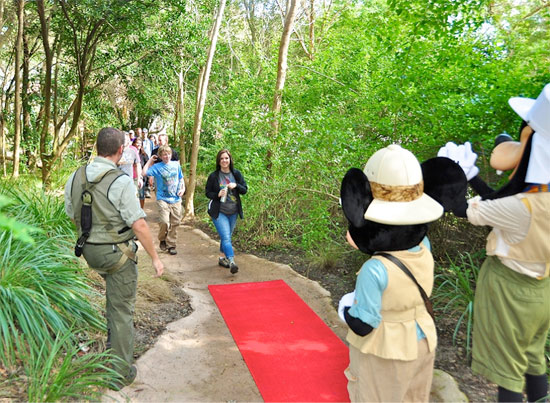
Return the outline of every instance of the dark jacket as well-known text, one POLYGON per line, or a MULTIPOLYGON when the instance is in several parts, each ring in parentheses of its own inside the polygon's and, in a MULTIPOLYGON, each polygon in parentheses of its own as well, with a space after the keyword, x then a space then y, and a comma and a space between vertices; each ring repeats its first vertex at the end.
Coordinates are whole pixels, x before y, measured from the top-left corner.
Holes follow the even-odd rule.
MULTIPOLYGON (((218 218, 220 207, 220 199, 218 195, 220 190, 219 179, 219 169, 210 174, 207 180, 205 192, 206 196, 211 200, 208 210, 209 215, 214 219, 218 218)), ((243 176, 239 170, 233 168, 232 173, 235 179, 237 185, 234 192, 238 209, 238 213, 241 219, 243 218, 243 214, 240 196, 242 194, 246 194, 248 188, 243 176)))

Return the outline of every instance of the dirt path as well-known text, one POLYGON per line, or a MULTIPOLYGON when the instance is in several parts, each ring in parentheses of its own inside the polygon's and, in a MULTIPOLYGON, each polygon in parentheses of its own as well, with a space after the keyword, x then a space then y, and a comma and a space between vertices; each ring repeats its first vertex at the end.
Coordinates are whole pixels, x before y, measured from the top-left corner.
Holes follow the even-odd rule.
MULTIPOLYGON (((263 401, 233 339, 207 288, 209 284, 262 281, 282 279, 341 337, 345 336, 346 328, 331 305, 329 293, 316 283, 299 275, 288 266, 267 261, 251 255, 237 254, 236 259, 239 265, 239 271, 235 276, 217 264, 219 243, 211 239, 201 231, 187 226, 181 226, 178 235, 178 255, 172 256, 163 252, 161 257, 169 273, 183 277, 185 291, 190 295, 194 313, 170 324, 153 348, 148 351, 137 361, 138 375, 135 382, 118 393, 110 392, 105 398, 113 397, 118 400, 125 400, 149 402, 154 401, 263 401)), ((148 211, 148 219, 154 238, 157 230, 154 211, 148 211)), ((143 251, 139 259, 150 261, 143 251)))
MULTIPOLYGON (((211 284, 263 281, 282 279, 309 305, 338 336, 344 339, 348 327, 340 321, 336 311, 331 304, 330 294, 317 283, 302 276, 286 265, 272 262, 250 255, 237 253, 236 260, 239 265, 239 271, 235 276, 217 264, 219 244, 201 231, 188 226, 181 226, 178 235, 177 256, 162 253, 161 257, 168 273, 183 278, 185 292, 190 295, 193 314, 169 324, 154 346, 137 360, 138 375, 134 383, 119 392, 109 392, 103 400, 108 401, 157 402, 163 401, 176 402, 220 402, 255 402, 263 400, 235 343, 207 288, 211 284)), ((449 398, 437 398, 438 401, 464 401, 451 380, 437 381, 433 384, 439 392, 448 394, 449 398)), ((151 210, 155 205, 150 198, 146 206, 149 224, 155 239, 157 230, 156 212, 151 210)), ((140 247, 142 263, 149 264, 150 260, 140 247)))

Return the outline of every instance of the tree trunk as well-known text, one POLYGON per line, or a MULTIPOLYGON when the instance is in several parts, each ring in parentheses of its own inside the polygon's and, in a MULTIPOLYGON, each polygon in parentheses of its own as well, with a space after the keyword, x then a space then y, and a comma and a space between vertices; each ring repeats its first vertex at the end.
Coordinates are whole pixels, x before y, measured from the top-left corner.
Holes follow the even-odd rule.
POLYGON ((257 31, 255 23, 255 0, 243 0, 243 4, 245 8, 246 12, 246 19, 249 26, 251 37, 251 42, 254 53, 256 48, 257 42, 257 31))
MULTIPOLYGON (((293 30, 297 7, 297 0, 289 0, 289 5, 285 19, 284 27, 279 49, 278 61, 277 78, 272 106, 271 110, 273 115, 273 119, 271 123, 272 129, 272 138, 275 138, 278 133, 280 124, 279 117, 281 110, 282 96, 288 67, 287 60, 291 34, 293 30)), ((272 149, 274 145, 267 152, 267 160, 268 168, 270 169, 272 165, 272 149)))
POLYGON ((195 215, 193 202, 196 183, 198 156, 200 141, 200 134, 209 78, 217 41, 222 18, 226 2, 226 0, 221 0, 216 19, 212 31, 211 40, 206 63, 202 70, 197 86, 197 99, 194 125, 192 135, 193 140, 191 153, 189 175, 189 183, 186 195, 186 216, 191 217, 195 215))
POLYGON ((75 101, 75 106, 73 110, 73 115, 70 129, 68 133, 61 138, 54 137, 53 143, 54 141, 52 153, 43 161, 42 176, 42 181, 44 186, 48 189, 50 184, 51 170, 55 163, 61 158, 71 139, 78 135, 78 131, 79 119, 82 112, 82 107, 86 83, 79 85, 78 92, 75 101))
POLYGON ((23 73, 22 80, 22 105, 23 121, 22 138, 25 149, 24 151, 27 158, 26 162, 28 167, 31 168, 33 157, 32 159, 33 148, 31 121, 31 107, 29 99, 29 95, 30 77, 29 79, 30 68, 31 50, 29 47, 28 39, 25 30, 23 32, 23 64, 22 69, 23 73))
POLYGON ((9 73, 9 68, 10 63, 8 63, 2 82, 0 84, 0 143, 2 163, 2 170, 4 178, 7 174, 6 147, 5 124, 8 113, 7 106, 8 108, 8 103, 6 90, 9 73))
MULTIPOLYGON (((71 140, 79 134, 77 130, 82 110, 83 100, 94 63, 98 42, 105 32, 106 22, 105 18, 100 18, 91 25, 84 38, 70 17, 67 7, 71 5, 66 2, 60 2, 61 9, 71 30, 75 55, 77 60, 76 71, 78 79, 78 87, 76 96, 71 105, 62 118, 56 123, 52 143, 53 147, 50 155, 46 151, 45 139, 48 133, 48 127, 45 122, 50 120, 50 104, 45 110, 44 116, 48 115, 48 119, 44 118, 44 125, 42 129, 41 145, 42 167, 42 180, 45 187, 49 186, 51 168, 61 157, 71 140), (71 125, 68 133, 60 134, 60 129, 68 119, 72 115, 71 125)), ((50 96, 45 98, 45 102, 50 102, 51 94, 52 61, 53 55, 45 32, 49 31, 46 20, 43 0, 37 0, 38 10, 40 18, 45 53, 49 53, 47 70, 44 89, 48 91, 50 96)))
POLYGON ((6 149, 5 126, 5 103, 5 99, 3 91, 0 95, 0 144, 2 163, 3 176, 6 176, 7 172, 6 167, 6 149))
MULTIPOLYGON (((0 0, 0 27, 4 27, 4 21, 11 17, 10 15, 6 16, 8 13, 5 7, 5 0, 0 0)), ((0 50, 6 42, 9 37, 10 39, 11 32, 13 29, 13 25, 9 25, 6 31, 1 33, 0 36, 0 50)))
MULTIPOLYGON (((187 164, 187 155, 185 133, 185 102, 184 104, 185 96, 185 78, 188 70, 184 73, 182 68, 178 76, 178 96, 176 104, 176 117, 174 125, 175 129, 174 133, 177 134, 179 140, 180 158, 180 163, 185 176, 187 164)), ((187 176, 184 177, 188 180, 187 176)), ((186 189, 188 185, 187 183, 186 189)))
POLYGON ((51 117, 54 128, 54 131, 58 130, 59 111, 58 100, 58 81, 60 66, 60 57, 62 45, 58 41, 57 36, 54 40, 52 50, 52 65, 53 63, 53 54, 55 54, 55 65, 53 74, 54 74, 52 86, 52 101, 51 99, 52 107, 52 113, 51 117))
POLYGON ((13 151, 14 155, 12 176, 15 178, 19 176, 19 153, 21 138, 21 112, 22 108, 21 99, 21 73, 20 69, 22 56, 24 20, 24 0, 16 0, 17 9, 18 29, 16 44, 14 69, 15 79, 14 115, 15 124, 14 127, 14 146, 13 151))
POLYGON ((310 0, 309 24, 309 53, 308 53, 310 60, 313 60, 316 51, 315 46, 315 15, 314 0, 310 0))
POLYGON ((40 29, 45 57, 44 64, 45 64, 44 75, 44 83, 42 89, 42 94, 44 102, 42 109, 43 113, 41 118, 40 139, 40 158, 42 162, 42 180, 43 184, 47 184, 47 178, 49 177, 50 163, 50 157, 47 148, 47 143, 51 114, 52 75, 53 55, 49 40, 49 20, 47 17, 43 0, 37 0, 37 9, 40 21, 40 29))

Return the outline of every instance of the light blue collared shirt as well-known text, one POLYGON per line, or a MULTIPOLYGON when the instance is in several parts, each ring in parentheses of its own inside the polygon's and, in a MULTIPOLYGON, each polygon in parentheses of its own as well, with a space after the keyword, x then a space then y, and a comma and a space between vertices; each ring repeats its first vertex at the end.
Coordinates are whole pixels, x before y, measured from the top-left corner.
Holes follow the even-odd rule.
MULTIPOLYGON (((348 313, 352 316, 361 320, 374 328, 378 327, 382 319, 381 313, 382 295, 388 284, 388 276, 386 267, 379 259, 369 259, 363 265, 356 280, 355 299, 357 302, 350 308, 348 313)), ((417 335, 418 341, 426 337, 420 326, 416 323, 417 335)), ((426 236, 422 241, 427 248, 431 251, 431 244, 426 236)), ((416 252, 421 250, 420 246, 415 246, 407 251, 416 252)))

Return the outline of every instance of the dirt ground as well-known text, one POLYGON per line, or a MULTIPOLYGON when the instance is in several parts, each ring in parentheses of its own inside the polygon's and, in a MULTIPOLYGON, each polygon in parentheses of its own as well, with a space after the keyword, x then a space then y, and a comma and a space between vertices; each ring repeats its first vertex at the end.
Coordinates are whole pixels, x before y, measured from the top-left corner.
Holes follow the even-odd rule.
MULTIPOLYGON (((311 269, 300 256, 291 253, 281 254, 257 251, 236 251, 240 270, 235 276, 217 265, 218 247, 217 236, 202 224, 181 226, 178 237, 178 255, 172 256, 162 252, 161 256, 166 266, 166 273, 161 280, 152 278, 149 256, 141 251, 139 293, 136 309, 136 352, 138 377, 134 383, 118 393, 111 392, 105 397, 134 401, 262 401, 261 397, 207 289, 207 285, 235 282, 264 281, 283 278, 315 312, 343 339, 348 328, 337 317, 335 306, 341 296, 349 291, 349 283, 341 279, 351 274, 337 271, 325 272, 311 269), (256 256, 244 253, 253 252, 256 256)), ((437 318, 439 342, 435 366, 453 376, 461 390, 470 401, 494 401, 495 387, 471 372, 462 347, 453 345, 451 336, 455 325, 444 318, 437 318)), ((157 230, 155 204, 149 199, 146 204, 147 218, 154 237, 157 230)))

